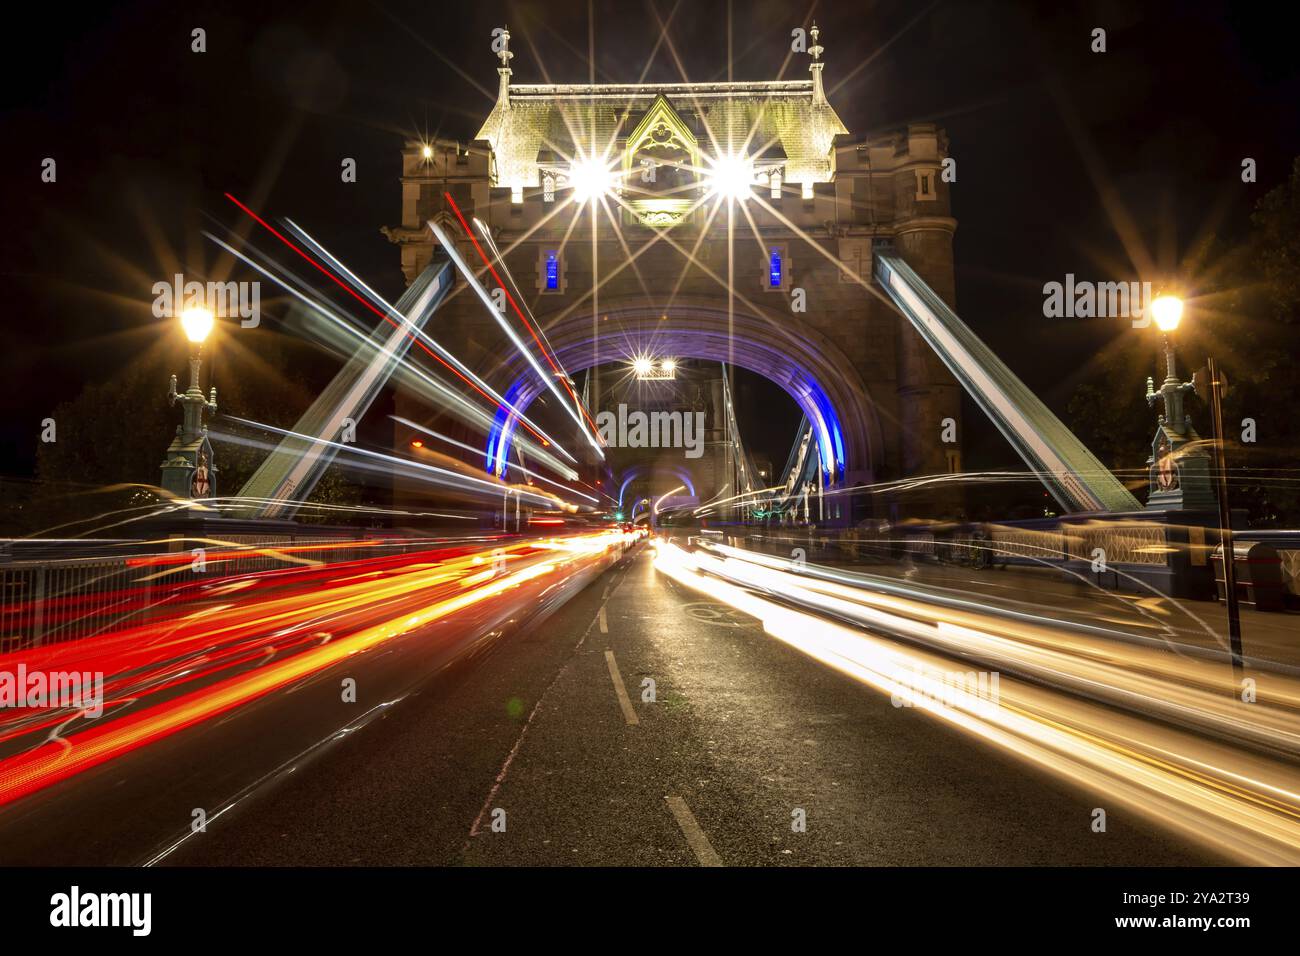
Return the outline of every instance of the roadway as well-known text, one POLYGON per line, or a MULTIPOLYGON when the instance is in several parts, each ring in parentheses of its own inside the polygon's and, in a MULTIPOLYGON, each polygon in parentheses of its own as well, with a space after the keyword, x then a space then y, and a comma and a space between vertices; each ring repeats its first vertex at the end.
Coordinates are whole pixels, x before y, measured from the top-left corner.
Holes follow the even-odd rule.
MULTIPOLYGON (((142 856, 168 865, 676 865, 1194 865, 1226 862, 1100 794, 1072 784, 917 709, 893 707, 889 697, 773 638, 752 618, 657 572, 647 549, 638 548, 545 615, 521 610, 378 716, 249 785, 205 831, 150 845, 165 827, 134 825, 132 838, 97 842, 95 853, 63 855, 84 862, 140 862, 142 856), (1092 812, 1107 807, 1107 832, 1092 832, 1092 812), (655 681, 656 701, 642 701, 642 682, 655 681), (797 809, 806 816, 806 832, 791 830, 797 809)), ((253 773, 236 748, 172 739, 153 767, 229 762, 225 784, 253 773)))

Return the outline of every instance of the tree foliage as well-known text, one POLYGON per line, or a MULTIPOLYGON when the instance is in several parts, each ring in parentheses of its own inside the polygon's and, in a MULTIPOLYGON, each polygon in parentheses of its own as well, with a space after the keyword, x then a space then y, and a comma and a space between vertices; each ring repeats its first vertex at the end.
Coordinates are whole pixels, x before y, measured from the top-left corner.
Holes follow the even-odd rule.
MULTIPOLYGON (((180 409, 167 401, 167 382, 175 371, 183 389, 188 376, 184 354, 159 350, 111 372, 103 381, 91 383, 53 410, 57 440, 40 445, 37 460, 37 486, 23 523, 29 533, 160 501, 156 488, 165 451, 180 422, 180 409)), ((221 412, 281 427, 292 427, 311 400, 311 391, 291 376, 295 360, 273 334, 249 336, 250 346, 223 356, 218 382, 218 425, 225 430, 239 430, 220 418, 221 412)), ((214 440, 217 495, 236 495, 268 453, 265 449, 214 440)), ((352 506, 361 500, 361 490, 334 465, 325 473, 310 501, 352 506)), ((205 364, 203 383, 207 389, 210 377, 205 364)))
MULTIPOLYGON (((1230 480, 1231 507, 1247 511, 1251 525, 1300 527, 1300 470, 1295 469, 1300 438, 1300 418, 1293 409, 1293 396, 1300 394, 1300 230, 1300 161, 1297 157, 1288 180, 1271 190, 1255 204, 1248 235, 1232 242, 1210 235, 1189 257, 1188 270, 1195 282, 1188 317, 1178 332, 1176 342, 1181 374, 1185 377, 1213 356, 1231 385, 1224 400, 1225 444, 1230 480), (1242 441, 1248 421, 1254 421, 1255 442, 1242 441)), ((1128 355, 1121 350, 1094 366, 1092 375, 1077 386, 1068 408, 1072 427, 1107 466, 1122 473, 1146 462, 1155 414, 1145 409, 1128 355)), ((1192 397, 1187 404, 1197 430, 1206 438, 1212 432, 1209 411, 1192 397)))

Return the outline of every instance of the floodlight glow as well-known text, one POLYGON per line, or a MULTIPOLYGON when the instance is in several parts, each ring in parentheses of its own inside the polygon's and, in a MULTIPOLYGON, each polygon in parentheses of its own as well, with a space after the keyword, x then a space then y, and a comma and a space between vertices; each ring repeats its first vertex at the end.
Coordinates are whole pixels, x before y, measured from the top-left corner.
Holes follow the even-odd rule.
POLYGON ((666 359, 661 364, 663 371, 671 375, 675 373, 676 367, 676 362, 672 359, 666 359))
POLYGON ((180 316, 181 323, 185 333, 190 342, 197 344, 202 344, 211 332, 214 324, 214 315, 210 310, 200 307, 193 307, 183 311, 180 316))
POLYGON ((650 374, 653 370, 654 366, 653 361, 648 358, 638 357, 632 363, 634 372, 639 376, 644 376, 650 374))
POLYGON ((1161 295, 1151 302, 1149 307, 1157 327, 1163 332, 1168 333, 1176 330, 1180 322, 1183 310, 1183 301, 1175 295, 1161 295))
POLYGON ((749 199, 755 178, 752 160, 742 154, 720 156, 713 159, 707 174, 710 192, 715 195, 738 201, 749 199))
POLYGON ((423 159, 430 160, 433 156, 433 151, 431 145, 423 145, 421 152, 423 159))
POLYGON ((613 191, 614 184, 614 175, 610 168, 599 160, 580 158, 571 164, 568 179, 574 191, 574 200, 579 203, 585 203, 591 199, 603 197, 613 191))

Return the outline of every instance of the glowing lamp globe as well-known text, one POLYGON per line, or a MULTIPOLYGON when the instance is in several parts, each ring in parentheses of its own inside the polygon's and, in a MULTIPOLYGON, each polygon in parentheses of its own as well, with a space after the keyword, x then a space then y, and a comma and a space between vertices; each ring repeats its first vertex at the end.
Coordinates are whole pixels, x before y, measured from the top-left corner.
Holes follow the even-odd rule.
POLYGON ((202 344, 210 334, 214 325, 214 315, 209 309, 198 307, 193 307, 183 311, 179 317, 186 336, 191 343, 202 344))
POLYGON ((1180 298, 1170 295, 1162 295, 1151 302, 1150 307, 1153 319, 1160 330, 1165 333, 1173 332, 1179 325, 1183 311, 1183 302, 1180 298))

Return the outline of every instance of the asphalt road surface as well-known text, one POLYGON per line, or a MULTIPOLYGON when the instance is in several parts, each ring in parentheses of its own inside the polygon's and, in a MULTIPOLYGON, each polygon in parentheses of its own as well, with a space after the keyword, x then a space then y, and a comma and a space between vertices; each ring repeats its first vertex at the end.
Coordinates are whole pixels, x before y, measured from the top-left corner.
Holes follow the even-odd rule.
MULTIPOLYGON (((1106 833, 1092 832, 1092 811, 1105 800, 993 749, 918 711, 893 707, 890 699, 766 636, 752 619, 682 588, 656 572, 646 550, 637 548, 548 616, 500 628, 392 707, 250 789, 203 831, 180 838, 155 860, 168 865, 975 865, 1192 865, 1225 863, 1118 806, 1109 807, 1106 833), (643 700, 647 681, 654 681, 654 702, 643 700)), ((210 750, 201 759, 238 761, 238 754, 210 750)))

